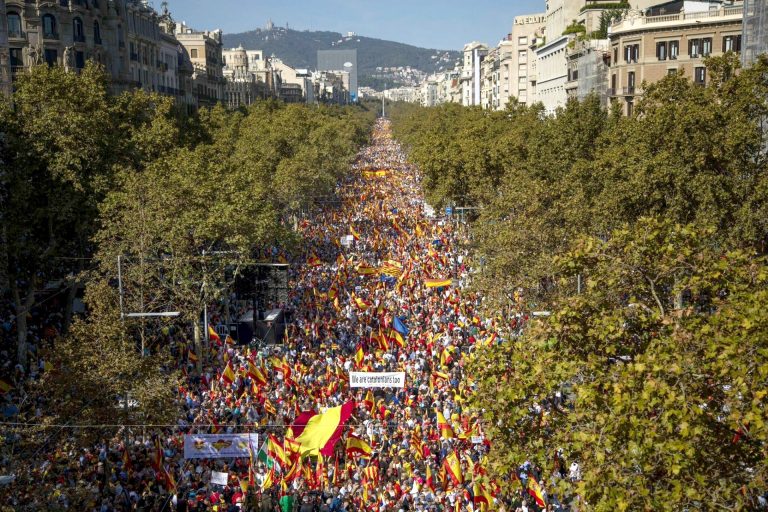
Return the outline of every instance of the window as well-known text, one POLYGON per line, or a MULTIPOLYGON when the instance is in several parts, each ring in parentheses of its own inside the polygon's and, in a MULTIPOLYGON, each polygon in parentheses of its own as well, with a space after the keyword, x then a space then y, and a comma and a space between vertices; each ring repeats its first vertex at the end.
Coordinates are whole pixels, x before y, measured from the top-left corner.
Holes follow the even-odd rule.
POLYGON ((741 52, 741 45, 742 35, 732 35, 723 37, 722 52, 741 52))
POLYGON ((97 44, 101 44, 102 42, 100 31, 100 26, 98 22, 99 21, 94 21, 93 31, 94 35, 94 43, 97 44))
POLYGON ((83 51, 76 51, 75 54, 75 65, 76 69, 83 69, 85 66, 85 55, 83 51))
POLYGON ((74 42, 85 42, 85 37, 82 20, 78 17, 73 19, 73 38, 74 42))
POLYGON ((678 58, 679 52, 679 41, 669 41, 668 46, 668 51, 669 59, 671 60, 675 60, 678 58))
POLYGON ((44 38, 51 39, 58 39, 57 27, 56 20, 54 16, 50 14, 45 14, 42 19, 43 23, 43 30, 44 38))
POLYGON ((675 68, 671 68, 667 70, 667 74, 668 76, 672 76, 676 75, 678 70, 675 68))
POLYGON ((525 50, 521 50, 518 52, 518 56, 519 62, 527 62, 527 51, 525 50))
POLYGON ((198 58, 198 50, 196 49, 191 49, 191 58, 198 58))
POLYGON ((526 45, 528 44, 528 40, 527 36, 522 36, 518 38, 518 44, 521 45, 526 45))
POLYGON ((656 56, 659 61, 663 61, 667 59, 667 43, 665 42, 657 42, 656 47, 656 56))
POLYGON ((613 52, 613 57, 612 61, 616 66, 618 63, 618 47, 614 47, 613 52))
POLYGON ((624 46, 624 58, 625 62, 630 63, 637 63, 639 58, 639 44, 630 44, 624 46))
POLYGON ((20 14, 13 12, 7 14, 8 34, 9 38, 22 38, 22 30, 21 19, 20 14))
POLYGON ((628 72, 627 79, 627 89, 626 93, 629 94, 634 94, 635 90, 635 72, 628 72))
POLYGON ((611 79, 611 95, 615 94, 616 89, 617 87, 617 76, 616 74, 612 74, 611 79))
POLYGON ((694 83, 698 85, 704 85, 706 81, 706 67, 694 67, 694 83))
POLYGON ((24 67, 22 49, 20 48, 9 48, 9 59, 12 72, 16 72, 24 67))
POLYGON ((633 113, 633 109, 634 105, 633 101, 628 100, 626 103, 627 111, 626 113, 628 117, 632 117, 633 113))
POLYGON ((712 38, 702 38, 698 39, 689 39, 689 56, 692 58, 696 58, 710 55, 712 51, 712 38))
POLYGON ((50 66, 56 65, 58 61, 57 54, 57 50, 53 49, 46 49, 45 48, 44 53, 45 62, 50 66))

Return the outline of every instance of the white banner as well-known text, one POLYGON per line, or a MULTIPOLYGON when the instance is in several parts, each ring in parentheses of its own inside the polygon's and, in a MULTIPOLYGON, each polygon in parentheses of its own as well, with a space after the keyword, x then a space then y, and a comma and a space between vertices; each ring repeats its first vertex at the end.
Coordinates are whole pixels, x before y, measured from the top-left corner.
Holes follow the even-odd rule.
POLYGON ((259 449, 258 442, 258 434, 249 434, 216 434, 184 435, 184 459, 245 458, 250 457, 249 444, 255 456, 259 449))
POLYGON ((216 485, 227 486, 228 484, 228 473, 212 471, 211 476, 211 483, 216 485))
POLYGON ((377 373, 369 372, 350 372, 349 375, 350 388, 377 388, 394 387, 401 388, 405 387, 405 372, 381 372, 377 373))

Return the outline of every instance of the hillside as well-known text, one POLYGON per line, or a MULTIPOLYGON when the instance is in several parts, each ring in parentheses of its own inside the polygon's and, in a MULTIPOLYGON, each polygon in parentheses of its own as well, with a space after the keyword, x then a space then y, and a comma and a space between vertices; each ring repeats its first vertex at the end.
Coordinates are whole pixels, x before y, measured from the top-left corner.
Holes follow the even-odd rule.
POLYGON ((327 49, 358 49, 358 73, 360 86, 374 86, 388 80, 390 86, 409 81, 409 77, 388 75, 377 68, 410 67, 425 73, 431 73, 443 69, 452 69, 460 57, 460 52, 420 48, 415 46, 384 40, 355 35, 349 38, 337 32, 319 31, 300 31, 278 27, 269 30, 259 29, 242 33, 224 35, 224 48, 232 48, 241 45, 245 48, 263 50, 266 55, 275 55, 292 67, 314 69, 316 65, 317 51, 327 49))

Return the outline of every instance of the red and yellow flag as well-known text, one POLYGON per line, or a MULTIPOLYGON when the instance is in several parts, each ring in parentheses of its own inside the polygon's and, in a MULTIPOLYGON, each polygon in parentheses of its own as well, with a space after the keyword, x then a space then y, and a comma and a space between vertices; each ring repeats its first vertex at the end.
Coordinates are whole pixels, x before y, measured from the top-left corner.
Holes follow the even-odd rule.
POLYGON ((425 282, 426 287, 429 288, 448 287, 452 285, 452 279, 426 279, 425 282))
POLYGON ((455 485, 460 485, 463 483, 463 479, 460 460, 456 454, 455 451, 451 451, 445 458, 443 461, 443 465, 448 475, 455 485))
POLYGON ((367 442, 362 439, 350 434, 347 439, 346 448, 347 454, 348 456, 357 455, 367 458, 371 456, 372 452, 372 448, 367 442))
POLYGON ((232 384, 234 381, 236 377, 234 372, 231 366, 228 362, 222 374, 221 379, 228 384, 232 384))
POLYGON ((546 501, 544 497, 542 489, 540 485, 532 475, 529 475, 527 486, 527 490, 528 494, 532 496, 536 502, 539 507, 546 507, 546 501))
POLYGON ((451 439, 455 437, 453 430, 450 424, 446 420, 443 414, 439 411, 437 411, 437 422, 441 437, 441 439, 451 439))

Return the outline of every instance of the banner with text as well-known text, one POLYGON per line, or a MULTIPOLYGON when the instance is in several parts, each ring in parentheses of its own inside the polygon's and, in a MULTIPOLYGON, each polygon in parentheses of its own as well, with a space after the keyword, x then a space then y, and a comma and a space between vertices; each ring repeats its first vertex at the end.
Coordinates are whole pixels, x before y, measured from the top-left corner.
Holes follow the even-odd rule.
POLYGON ((405 372, 380 372, 376 373, 370 372, 350 372, 349 376, 350 388, 375 388, 394 387, 401 388, 405 387, 405 372))
POLYGON ((185 459, 242 458, 246 458, 250 456, 249 445, 255 455, 258 451, 258 434, 249 434, 211 434, 189 435, 184 435, 184 455, 185 459))

